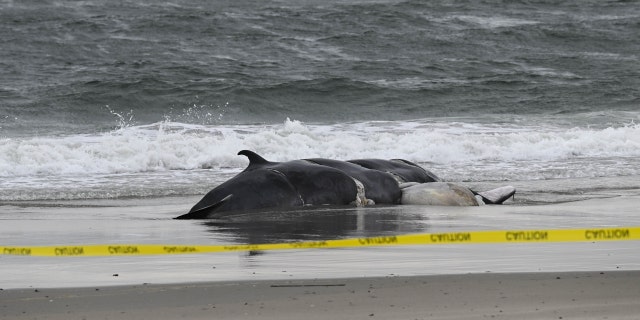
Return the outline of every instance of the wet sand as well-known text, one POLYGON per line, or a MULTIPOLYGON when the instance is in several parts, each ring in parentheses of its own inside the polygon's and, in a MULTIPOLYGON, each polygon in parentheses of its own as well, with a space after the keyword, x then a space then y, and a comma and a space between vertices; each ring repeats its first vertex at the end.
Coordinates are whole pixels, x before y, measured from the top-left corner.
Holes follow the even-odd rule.
POLYGON ((145 285, 51 289, 14 289, 0 291, 0 319, 281 319, 481 319, 485 318, 522 319, 636 319, 640 313, 640 271, 612 271, 608 272, 499 273, 427 276, 300 280, 236 281, 164 285, 145 285))
MULTIPOLYGON (((133 199, 129 201, 83 204, 0 206, 0 242, 4 245, 57 245, 122 243, 183 244, 217 244, 258 243, 434 232, 509 229, 589 228, 640 225, 640 196, 624 196, 548 205, 526 206, 442 207, 407 206, 330 209, 319 208, 297 215, 281 212, 250 217, 248 221, 224 224, 205 221, 185 221, 173 220, 193 199, 133 199)), ((203 282, 354 278, 363 277, 445 275, 479 273, 606 271, 625 271, 640 270, 640 258, 637 241, 613 241, 607 242, 481 244, 422 246, 373 247, 255 252, 232 252, 216 254, 94 257, 54 257, 0 256, 0 289, 82 287, 203 282)))
MULTIPOLYGON (((517 319, 637 319, 640 312, 640 258, 637 241, 604 242, 442 245, 300 250, 265 252, 233 252, 221 254, 95 257, 50 257, 0 256, 0 319, 232 319, 236 318, 285 319, 471 319, 494 318, 517 319)), ((116 204, 10 205, 1 206, 0 242, 9 245, 87 244, 94 243, 157 243, 212 244, 287 241, 428 232, 446 232, 470 230, 602 227, 640 225, 639 198, 634 190, 634 195, 538 206, 507 206, 464 208, 407 206, 340 209, 319 208, 301 215, 281 212, 228 224, 199 221, 177 221, 171 219, 184 209, 185 199, 133 200, 116 204)))

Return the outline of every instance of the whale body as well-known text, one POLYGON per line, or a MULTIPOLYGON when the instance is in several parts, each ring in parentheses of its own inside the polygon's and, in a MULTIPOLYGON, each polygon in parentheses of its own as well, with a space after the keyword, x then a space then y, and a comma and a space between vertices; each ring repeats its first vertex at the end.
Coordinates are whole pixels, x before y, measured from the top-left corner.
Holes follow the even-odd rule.
POLYGON ((211 190, 185 214, 176 219, 208 219, 221 218, 246 211, 325 205, 415 204, 428 205, 460 205, 471 206, 486 203, 499 205, 515 193, 514 187, 505 187, 483 192, 475 192, 463 186, 451 183, 443 182, 436 175, 414 163, 400 159, 387 160, 379 159, 360 159, 345 161, 318 158, 280 162, 272 162, 249 150, 242 150, 237 154, 246 156, 249 160, 249 165, 242 172, 211 190))
POLYGON ((478 206, 484 203, 482 200, 477 198, 475 194, 469 189, 458 184, 443 182, 434 182, 432 183, 409 183, 401 185, 402 191, 401 204, 426 205, 453 206, 478 206))
POLYGON ((354 163, 328 159, 307 159, 307 161, 324 166, 335 168, 345 173, 361 183, 364 187, 366 199, 370 200, 375 204, 398 204, 402 194, 402 192, 397 182, 392 173, 369 169, 354 163))
POLYGON ((250 163, 246 169, 234 177, 215 188, 205 195, 187 214, 177 217, 179 219, 201 219, 225 216, 229 212, 271 208, 285 208, 309 205, 345 205, 357 201, 358 186, 354 180, 342 171, 329 167, 302 160, 296 160, 285 162, 271 162, 266 160, 252 151, 242 150, 237 154, 248 156, 250 163))

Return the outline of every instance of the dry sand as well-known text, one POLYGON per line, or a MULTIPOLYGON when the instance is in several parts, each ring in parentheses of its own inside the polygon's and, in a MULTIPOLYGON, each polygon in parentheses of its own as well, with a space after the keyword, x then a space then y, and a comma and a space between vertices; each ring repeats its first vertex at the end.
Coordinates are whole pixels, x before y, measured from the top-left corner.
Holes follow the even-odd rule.
POLYGON ((47 289, 14 289, 0 291, 0 319, 274 319, 489 319, 493 318, 512 319, 638 319, 640 315, 640 271, 609 271, 605 272, 512 273, 488 273, 478 274, 309 280, 237 281, 187 284, 47 289))

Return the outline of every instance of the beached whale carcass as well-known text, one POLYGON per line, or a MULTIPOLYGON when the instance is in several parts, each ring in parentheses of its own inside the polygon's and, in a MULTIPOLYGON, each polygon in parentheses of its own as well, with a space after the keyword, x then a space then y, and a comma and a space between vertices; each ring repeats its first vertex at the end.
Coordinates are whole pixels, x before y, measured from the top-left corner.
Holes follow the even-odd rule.
POLYGON ((506 186, 483 192, 475 192, 470 189, 458 184, 446 182, 420 183, 411 182, 400 184, 402 191, 401 204, 429 205, 452 206, 476 206, 486 204, 501 204, 515 194, 515 188, 511 186, 506 186))
POLYGON ((500 204, 516 192, 512 187, 495 189, 492 193, 476 193, 463 186, 442 182, 436 175, 414 163, 404 160, 363 159, 344 161, 317 158, 282 162, 272 162, 249 150, 242 150, 237 154, 246 156, 249 160, 249 165, 239 174, 208 192, 187 214, 181 215, 176 219, 202 219, 219 218, 252 210, 324 205, 357 205, 394 204, 449 205, 478 205, 482 203, 500 204))

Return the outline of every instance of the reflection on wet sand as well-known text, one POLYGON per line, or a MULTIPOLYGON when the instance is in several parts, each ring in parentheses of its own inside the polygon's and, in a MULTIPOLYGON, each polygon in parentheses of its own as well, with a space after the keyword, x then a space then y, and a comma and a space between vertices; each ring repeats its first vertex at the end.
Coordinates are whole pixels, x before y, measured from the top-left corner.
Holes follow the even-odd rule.
POLYGON ((426 216, 418 213, 405 212, 400 206, 390 206, 386 207, 366 208, 344 208, 328 207, 319 209, 318 207, 284 211, 260 212, 237 215, 231 219, 202 222, 209 232, 217 234, 224 233, 229 234, 231 238, 238 242, 251 244, 296 241, 325 240, 353 237, 371 237, 375 236, 424 232, 428 225, 426 216))

